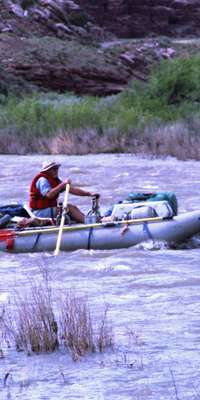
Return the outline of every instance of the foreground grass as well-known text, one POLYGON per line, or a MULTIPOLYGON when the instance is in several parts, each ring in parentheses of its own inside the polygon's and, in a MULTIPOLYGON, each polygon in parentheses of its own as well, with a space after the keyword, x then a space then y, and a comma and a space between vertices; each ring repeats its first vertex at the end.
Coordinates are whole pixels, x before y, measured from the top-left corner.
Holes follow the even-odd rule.
POLYGON ((35 353, 47 353, 55 351, 62 345, 69 351, 74 362, 89 353, 102 352, 113 346, 113 334, 111 325, 108 321, 107 314, 108 309, 106 307, 102 316, 95 318, 91 316, 90 307, 86 298, 69 292, 61 296, 57 302, 53 302, 51 289, 47 286, 42 286, 34 285, 27 293, 23 295, 16 293, 12 309, 8 306, 2 314, 0 322, 0 347, 3 356, 2 345, 5 341, 10 346, 14 345, 17 351, 26 351, 28 355, 35 353))
POLYGON ((188 58, 162 62, 160 66, 153 70, 147 84, 135 83, 126 91, 120 95, 104 98, 86 97, 78 97, 67 93, 63 95, 55 94, 33 94, 22 98, 11 96, 0 96, 0 152, 5 153, 17 153, 21 154, 29 152, 86 154, 90 152, 140 152, 156 155, 171 155, 180 158, 193 158, 200 159, 200 152, 197 148, 200 143, 199 129, 200 125, 200 111, 199 107, 200 95, 200 56, 195 56, 188 58))

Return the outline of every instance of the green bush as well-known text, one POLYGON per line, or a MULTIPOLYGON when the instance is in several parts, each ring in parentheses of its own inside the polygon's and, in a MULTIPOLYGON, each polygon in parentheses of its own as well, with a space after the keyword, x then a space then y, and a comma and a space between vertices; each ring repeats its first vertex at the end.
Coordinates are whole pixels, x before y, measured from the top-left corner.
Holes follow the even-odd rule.
POLYGON ((0 98, 0 128, 4 128, 10 126, 14 126, 24 134, 39 136, 50 136, 55 134, 59 129, 72 131, 90 128, 95 128, 99 134, 113 128, 117 133, 126 134, 136 128, 143 129, 150 124, 162 125, 164 123, 171 123, 191 116, 200 114, 199 108, 200 94, 200 57, 195 56, 187 59, 176 59, 168 61, 164 61, 155 69, 152 72, 147 83, 141 83, 135 82, 130 85, 129 89, 120 94, 103 98, 98 98, 90 96, 79 97, 70 93, 60 94, 55 93, 26 95, 20 98, 13 95, 6 97, 2 90, 3 97, 0 98))
POLYGON ((27 96, 21 99, 19 99, 13 96, 8 97, 5 107, 0 107, 0 127, 4 127, 6 125, 15 125, 17 129, 21 128, 22 132, 32 132, 35 136, 49 135, 53 134, 56 130, 60 129, 73 130, 78 128, 93 127, 99 124, 99 117, 97 112, 95 109, 96 99, 91 97, 86 97, 82 99, 79 99, 70 95, 65 97, 62 94, 62 102, 59 101, 59 94, 51 100, 47 95, 46 101, 44 95, 41 96, 36 95, 32 96, 27 96))

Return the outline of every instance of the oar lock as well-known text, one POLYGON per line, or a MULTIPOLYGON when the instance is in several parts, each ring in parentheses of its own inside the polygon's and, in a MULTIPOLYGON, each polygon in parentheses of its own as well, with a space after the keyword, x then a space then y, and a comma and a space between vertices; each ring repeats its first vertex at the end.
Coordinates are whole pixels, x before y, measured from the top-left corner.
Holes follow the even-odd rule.
POLYGON ((101 218, 100 212, 99 209, 99 196, 96 196, 92 197, 92 207, 89 211, 85 217, 85 224, 90 224, 100 222, 101 218))
POLYGON ((70 224, 70 218, 68 214, 67 215, 68 209, 68 208, 63 209, 63 203, 61 202, 60 201, 57 208, 56 221, 56 225, 59 226, 60 224, 62 215, 64 214, 65 218, 65 224, 70 224))

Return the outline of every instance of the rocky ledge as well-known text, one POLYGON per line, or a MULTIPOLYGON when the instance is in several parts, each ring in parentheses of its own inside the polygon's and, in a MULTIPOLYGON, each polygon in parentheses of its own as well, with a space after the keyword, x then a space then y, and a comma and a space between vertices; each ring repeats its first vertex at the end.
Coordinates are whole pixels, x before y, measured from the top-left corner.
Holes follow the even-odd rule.
MULTIPOLYGON (((12 80, 15 86, 20 83, 19 91, 31 84, 36 89, 53 90, 61 92, 72 91, 78 94, 89 94, 101 96, 116 94, 127 88, 131 80, 137 79, 145 81, 153 65, 159 62, 164 58, 170 58, 176 56, 177 52, 168 39, 159 40, 155 38, 136 40, 119 40, 112 34, 106 32, 105 27, 114 32, 113 24, 107 24, 110 17, 114 15, 115 22, 121 18, 121 27, 127 26, 127 19, 123 19, 125 8, 131 19, 132 1, 96 1, 93 9, 94 2, 81 0, 77 1, 69 0, 21 0, 15 1, 3 0, 0 4, 0 92, 6 94, 11 89, 12 80), (108 13, 104 24, 100 19, 103 4, 108 13)), ((145 17, 147 9, 141 10, 137 0, 134 10, 145 17)), ((168 2, 179 10, 183 2, 177 0, 168 2)), ((148 3, 151 11, 155 11, 154 2, 158 5, 161 1, 151 2, 146 0, 143 5, 148 3)), ((196 11, 196 19, 198 18, 197 3, 193 1, 190 8, 196 11)), ((132 25, 137 26, 137 19, 132 19, 132 25)), ((144 17, 144 24, 140 20, 141 27, 146 25, 144 17)), ((167 1, 161 0, 163 4, 167 7, 167 1)))

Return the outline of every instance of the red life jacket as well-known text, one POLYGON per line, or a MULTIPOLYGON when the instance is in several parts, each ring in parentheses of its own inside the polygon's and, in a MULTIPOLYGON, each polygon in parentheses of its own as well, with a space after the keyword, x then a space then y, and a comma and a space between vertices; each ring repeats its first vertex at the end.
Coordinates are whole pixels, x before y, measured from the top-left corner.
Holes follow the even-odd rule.
POLYGON ((56 207, 57 205, 57 200, 59 193, 55 198, 51 199, 47 198, 46 196, 42 196, 36 185, 37 182, 39 178, 43 177, 47 179, 53 189, 55 187, 62 181, 58 178, 54 178, 43 172, 44 173, 39 173, 33 180, 31 184, 30 191, 29 205, 31 209, 35 210, 38 209, 42 209, 52 207, 56 207))

